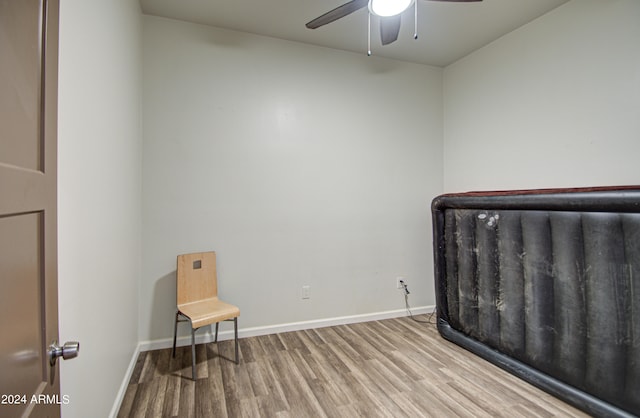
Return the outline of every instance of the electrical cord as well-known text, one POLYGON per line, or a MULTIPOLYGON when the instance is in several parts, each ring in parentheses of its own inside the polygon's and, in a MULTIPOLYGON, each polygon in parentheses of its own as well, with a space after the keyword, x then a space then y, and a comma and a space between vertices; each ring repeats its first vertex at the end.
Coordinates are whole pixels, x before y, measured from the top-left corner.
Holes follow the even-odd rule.
POLYGON ((436 321, 432 319, 436 311, 435 310, 430 313, 426 320, 422 320, 415 318, 411 310, 408 299, 410 293, 406 284, 401 280, 400 282, 404 295, 406 311, 412 320, 419 323, 425 323, 433 325, 437 325, 436 321))

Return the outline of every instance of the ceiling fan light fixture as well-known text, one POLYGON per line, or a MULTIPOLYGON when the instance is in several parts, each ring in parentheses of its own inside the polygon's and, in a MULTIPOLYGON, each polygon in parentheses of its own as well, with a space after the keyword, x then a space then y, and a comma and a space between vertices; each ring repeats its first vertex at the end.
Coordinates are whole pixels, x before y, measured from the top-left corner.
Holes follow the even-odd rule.
POLYGON ((369 0, 368 6, 371 13, 380 17, 388 17, 397 15, 403 12, 410 7, 414 0, 369 0))

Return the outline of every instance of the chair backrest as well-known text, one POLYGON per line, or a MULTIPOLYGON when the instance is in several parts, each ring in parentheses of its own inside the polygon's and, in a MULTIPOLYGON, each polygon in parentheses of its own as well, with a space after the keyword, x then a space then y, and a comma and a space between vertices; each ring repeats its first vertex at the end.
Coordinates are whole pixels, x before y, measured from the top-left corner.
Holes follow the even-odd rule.
POLYGON ((215 252, 202 252, 198 253, 185 254, 177 256, 177 305, 184 304, 200 300, 213 298, 217 297, 217 285, 216 256, 215 252))

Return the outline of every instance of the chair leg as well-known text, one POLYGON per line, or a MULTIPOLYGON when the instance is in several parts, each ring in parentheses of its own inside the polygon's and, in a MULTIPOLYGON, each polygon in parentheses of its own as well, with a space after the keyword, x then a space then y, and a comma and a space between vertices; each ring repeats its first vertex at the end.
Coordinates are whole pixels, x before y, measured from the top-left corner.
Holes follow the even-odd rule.
POLYGON ((219 322, 216 322, 215 327, 215 334, 214 343, 217 343, 218 337, 219 322))
POLYGON ((239 364, 239 357, 238 352, 239 354, 238 345, 238 331, 237 322, 237 318, 238 317, 234 318, 234 323, 235 343, 235 363, 238 364, 239 364))
POLYGON ((192 361, 192 378, 195 382, 197 377, 196 374, 196 361, 195 340, 195 330, 192 326, 191 330, 192 336, 191 341, 192 361))
POLYGON ((176 312, 175 319, 174 330, 173 349, 172 353, 172 357, 175 357, 176 346, 177 332, 178 320, 179 312, 176 312))

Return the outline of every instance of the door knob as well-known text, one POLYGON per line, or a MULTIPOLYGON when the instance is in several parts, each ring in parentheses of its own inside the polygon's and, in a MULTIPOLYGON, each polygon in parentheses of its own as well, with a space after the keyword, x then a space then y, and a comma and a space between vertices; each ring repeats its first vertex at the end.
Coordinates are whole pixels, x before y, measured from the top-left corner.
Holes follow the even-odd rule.
POLYGON ((49 347, 48 353, 51 366, 55 366, 58 357, 61 357, 65 360, 71 359, 77 357, 79 350, 80 342, 72 341, 66 342, 61 348, 55 340, 49 347))

